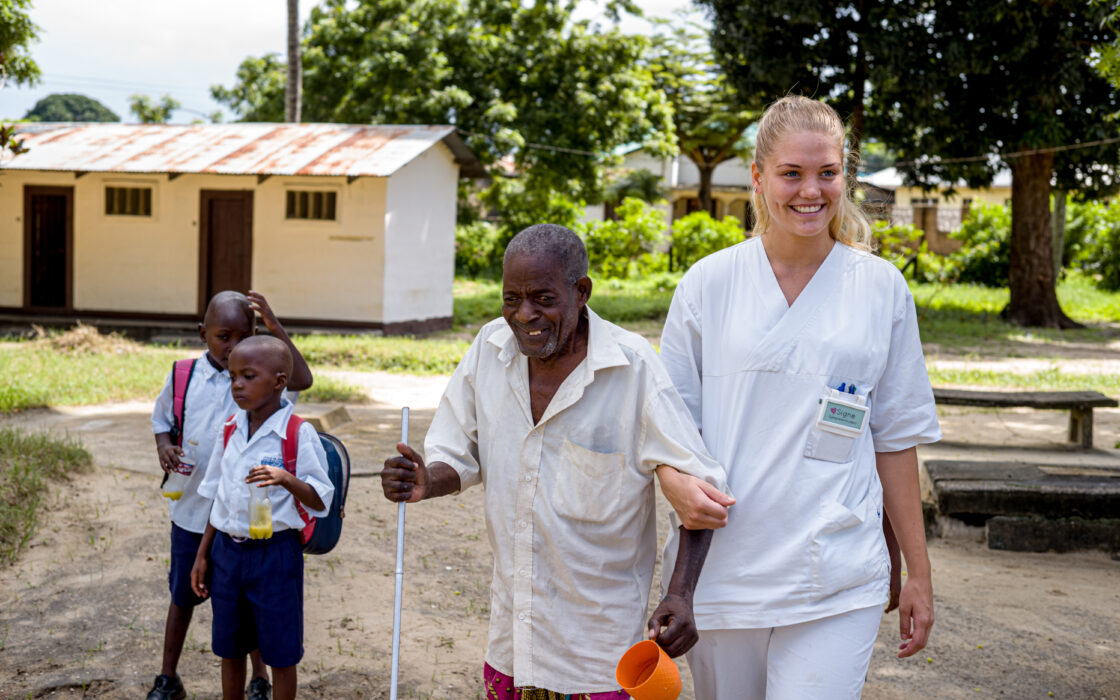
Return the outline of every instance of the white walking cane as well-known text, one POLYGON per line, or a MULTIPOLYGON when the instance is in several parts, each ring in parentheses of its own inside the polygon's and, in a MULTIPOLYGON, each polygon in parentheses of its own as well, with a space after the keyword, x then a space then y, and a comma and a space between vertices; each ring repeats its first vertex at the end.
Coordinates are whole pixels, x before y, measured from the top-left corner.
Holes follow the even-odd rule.
MULTIPOLYGON (((390 700, 397 700, 402 599, 404 534, 405 520, 405 501, 400 501, 398 505, 396 561, 395 576, 395 597, 394 620, 392 654, 390 700)), ((408 433, 409 407, 402 407, 401 443, 408 444, 408 433)))

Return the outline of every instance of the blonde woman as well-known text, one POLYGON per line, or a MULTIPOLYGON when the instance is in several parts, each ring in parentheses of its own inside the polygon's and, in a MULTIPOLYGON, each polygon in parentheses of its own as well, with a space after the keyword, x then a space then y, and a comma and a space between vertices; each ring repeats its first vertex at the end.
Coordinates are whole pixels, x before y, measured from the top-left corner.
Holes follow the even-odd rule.
MULTIPOLYGON (((913 300, 902 277, 892 265, 870 253, 870 224, 850 198, 845 176, 845 130, 837 113, 821 101, 788 96, 770 106, 760 122, 752 173, 757 223, 749 240, 700 260, 681 278, 661 338, 661 356, 714 457, 726 467, 738 504, 729 511, 727 528, 717 531, 693 600, 700 640, 688 656, 698 699, 859 698, 888 592, 890 565, 881 524, 888 512, 908 568, 901 594, 899 657, 912 656, 925 646, 933 623, 933 593, 920 504, 916 445, 941 439, 920 343, 913 300)), ((676 538, 666 543, 666 570, 672 571, 676 538)))

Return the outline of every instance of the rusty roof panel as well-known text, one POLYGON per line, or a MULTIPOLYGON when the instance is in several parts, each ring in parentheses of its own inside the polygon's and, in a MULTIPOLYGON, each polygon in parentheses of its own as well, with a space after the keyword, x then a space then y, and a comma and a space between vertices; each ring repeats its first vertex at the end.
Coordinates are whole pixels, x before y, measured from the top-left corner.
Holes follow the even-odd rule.
POLYGON ((445 141, 458 157, 466 175, 479 168, 477 161, 465 162, 462 157, 465 147, 452 126, 301 124, 218 124, 172 125, 39 123, 20 126, 19 135, 29 151, 5 160, 0 169, 134 173, 203 173, 268 175, 361 176, 387 177, 439 141, 445 141))

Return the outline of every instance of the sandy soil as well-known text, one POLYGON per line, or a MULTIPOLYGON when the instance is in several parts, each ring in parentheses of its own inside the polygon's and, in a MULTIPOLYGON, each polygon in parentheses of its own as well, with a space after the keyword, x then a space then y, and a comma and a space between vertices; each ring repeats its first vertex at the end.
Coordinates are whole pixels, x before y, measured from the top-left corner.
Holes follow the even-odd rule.
MULTIPOLYGON (((36 411, 5 418, 0 422, 79 437, 95 456, 94 472, 52 487, 37 534, 14 566, 0 566, 0 698, 143 697, 159 669, 166 604, 168 525, 148 423, 151 404, 140 402, 62 410, 36 411)), ((952 537, 931 542, 937 601, 937 622, 931 644, 919 658, 896 659, 897 615, 884 616, 864 696, 876 700, 900 698, 1120 698, 1120 564, 1106 553, 1032 554, 989 551, 978 539, 980 532, 962 528, 952 537)), ((342 542, 331 555, 306 557, 305 655, 300 667, 303 698, 388 697, 393 612, 396 506, 383 500, 375 473, 399 436, 399 405, 411 404, 414 443, 427 428, 444 379, 357 373, 345 379, 369 386, 373 403, 347 406, 355 420, 333 431, 351 448, 354 471, 342 542)), ((491 557, 484 530, 481 489, 408 508, 400 698, 477 698, 486 632, 491 557)), ((1097 411, 1097 450, 1088 454, 1063 451, 1065 414, 1022 411, 997 412, 954 409, 943 413, 946 441, 922 454, 1022 453, 1030 458, 1046 448, 1064 459, 1120 470, 1120 411, 1097 411)), ((198 609, 180 667, 190 697, 219 697, 218 660, 209 649, 210 609, 198 609)), ((685 700, 693 699, 684 663, 685 700)))

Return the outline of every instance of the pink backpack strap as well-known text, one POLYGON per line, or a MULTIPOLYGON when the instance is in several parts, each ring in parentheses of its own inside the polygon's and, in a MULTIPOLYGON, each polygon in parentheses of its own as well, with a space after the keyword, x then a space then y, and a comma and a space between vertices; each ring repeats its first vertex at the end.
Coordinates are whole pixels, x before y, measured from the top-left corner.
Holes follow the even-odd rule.
MULTIPOLYGON (((282 456, 285 470, 295 476, 298 453, 299 430, 304 421, 298 416, 293 413, 290 417, 285 432, 285 437, 282 442, 282 456)), ((301 542, 307 543, 315 530, 316 519, 308 515, 305 509, 298 499, 293 499, 300 517, 304 524, 301 534, 301 542)))
POLYGON ((226 421, 223 427, 223 450, 224 450, 237 427, 235 419, 236 414, 231 414, 226 421))
POLYGON ((185 398, 197 359, 183 359, 173 363, 172 383, 173 393, 173 415, 177 446, 182 447, 184 428, 185 398))

